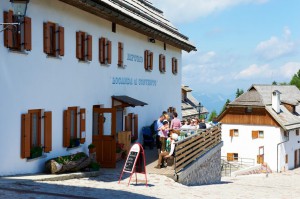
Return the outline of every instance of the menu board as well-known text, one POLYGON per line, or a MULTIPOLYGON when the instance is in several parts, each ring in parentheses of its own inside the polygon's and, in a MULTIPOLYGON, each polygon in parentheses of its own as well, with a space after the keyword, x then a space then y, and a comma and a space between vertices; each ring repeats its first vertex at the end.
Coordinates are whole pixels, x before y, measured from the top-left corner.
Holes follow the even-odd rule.
POLYGON ((131 148, 126 160, 123 171, 126 172, 132 173, 134 169, 136 163, 140 150, 140 146, 138 144, 134 144, 131 148))

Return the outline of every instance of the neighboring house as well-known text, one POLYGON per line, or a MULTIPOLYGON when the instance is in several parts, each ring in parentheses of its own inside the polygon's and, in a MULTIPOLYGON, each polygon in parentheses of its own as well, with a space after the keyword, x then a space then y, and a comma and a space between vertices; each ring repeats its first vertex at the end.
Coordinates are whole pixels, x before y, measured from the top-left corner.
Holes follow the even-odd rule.
POLYGON ((273 171, 282 171, 299 167, 300 165, 300 138, 299 134, 300 124, 300 119, 299 115, 300 111, 300 90, 295 86, 287 85, 283 86, 271 85, 252 85, 247 92, 243 94, 228 105, 225 111, 220 115, 218 119, 222 124, 222 138, 224 145, 222 148, 222 156, 227 156, 227 161, 235 161, 241 158, 249 158, 254 159, 256 164, 267 163, 273 171))
MULTIPOLYGON (((124 1, 112 0, 29 0, 26 16, 21 23, 21 27, 5 25, 0 40, 0 80, 1 102, 0 125, 1 145, 0 156, 2 160, 0 172, 0 176, 9 175, 41 172, 44 168, 44 163, 49 159, 82 151, 87 152, 87 146, 92 142, 96 145, 97 155, 97 160, 102 167, 115 167, 116 139, 116 132, 127 130, 132 131, 133 138, 142 141, 141 131, 142 127, 148 125, 169 107, 173 107, 180 111, 181 99, 180 93, 182 74, 182 51, 190 52, 196 50, 195 46, 164 17, 163 12, 153 6, 150 2, 142 0, 128 0, 124 1)), ((1 12, 0 21, 7 23, 16 22, 17 18, 14 14, 9 0, 0 0, 0 6, 1 12)))
POLYGON ((195 99, 191 92, 192 92, 192 89, 187 86, 183 85, 181 87, 181 93, 182 99, 181 97, 182 103, 181 102, 182 119, 184 120, 194 118, 199 118, 199 115, 201 115, 205 117, 203 118, 207 118, 207 116, 209 113, 207 109, 198 101, 195 99), (199 114, 199 110, 200 110, 200 114, 199 114))

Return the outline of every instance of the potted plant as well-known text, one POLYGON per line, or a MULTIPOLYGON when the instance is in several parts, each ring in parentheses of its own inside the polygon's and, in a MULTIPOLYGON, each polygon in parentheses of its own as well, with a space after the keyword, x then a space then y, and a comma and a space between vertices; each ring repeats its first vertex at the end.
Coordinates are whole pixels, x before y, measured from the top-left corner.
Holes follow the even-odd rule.
POLYGON ((43 150, 44 149, 40 146, 36 146, 32 148, 31 147, 30 154, 30 158, 37 158, 41 156, 42 156, 43 150))
POLYGON ((88 145, 89 153, 95 153, 96 152, 96 148, 94 144, 92 143, 88 145))

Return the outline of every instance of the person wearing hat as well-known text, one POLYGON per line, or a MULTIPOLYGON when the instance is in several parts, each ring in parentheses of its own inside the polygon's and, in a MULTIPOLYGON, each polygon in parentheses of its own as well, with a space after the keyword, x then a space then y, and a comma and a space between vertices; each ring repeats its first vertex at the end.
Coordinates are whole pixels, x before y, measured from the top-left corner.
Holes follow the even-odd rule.
POLYGON ((178 138, 178 135, 176 133, 172 133, 170 136, 171 142, 171 147, 170 152, 166 152, 166 151, 159 154, 158 163, 156 167, 155 165, 155 168, 160 169, 162 164, 163 159, 167 159, 170 158, 170 157, 175 155, 175 142, 178 138))

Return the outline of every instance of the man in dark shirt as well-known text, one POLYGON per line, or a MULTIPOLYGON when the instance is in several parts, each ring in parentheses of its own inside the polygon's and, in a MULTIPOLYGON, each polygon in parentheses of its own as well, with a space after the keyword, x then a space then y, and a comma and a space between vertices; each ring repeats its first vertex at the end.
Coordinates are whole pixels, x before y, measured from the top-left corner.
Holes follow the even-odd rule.
POLYGON ((201 119, 201 122, 199 124, 199 129, 206 129, 206 127, 205 120, 203 119, 201 119))

